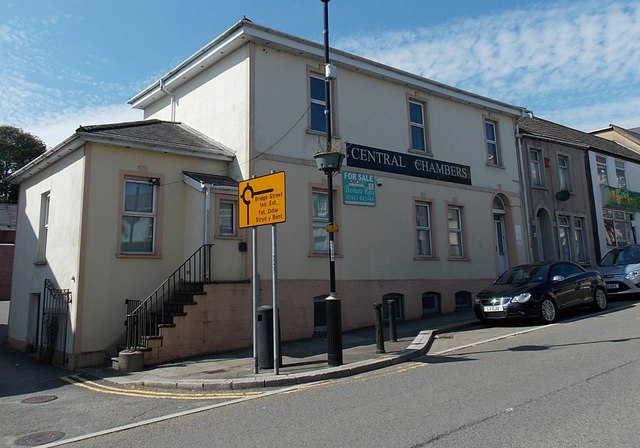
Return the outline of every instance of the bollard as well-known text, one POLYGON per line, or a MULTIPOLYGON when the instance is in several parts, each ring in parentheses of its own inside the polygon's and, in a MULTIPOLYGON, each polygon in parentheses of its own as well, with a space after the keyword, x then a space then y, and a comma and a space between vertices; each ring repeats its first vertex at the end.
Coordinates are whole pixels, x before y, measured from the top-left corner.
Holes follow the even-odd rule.
POLYGON ((379 354, 385 353, 384 342, 384 338, 382 320, 382 305, 383 304, 379 303, 374 304, 375 316, 375 323, 376 345, 376 353, 379 354))
POLYGON ((388 300, 389 314, 389 340, 392 342, 397 342, 396 319, 395 299, 388 300))

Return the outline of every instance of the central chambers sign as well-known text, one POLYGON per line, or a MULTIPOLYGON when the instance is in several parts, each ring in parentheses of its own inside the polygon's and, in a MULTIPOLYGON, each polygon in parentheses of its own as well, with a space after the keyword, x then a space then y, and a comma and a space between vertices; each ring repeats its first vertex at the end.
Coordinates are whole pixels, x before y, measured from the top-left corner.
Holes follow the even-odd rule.
POLYGON ((384 150, 351 143, 346 144, 347 152, 347 166, 406 175, 462 184, 471 185, 471 171, 469 166, 458 164, 407 154, 384 150))

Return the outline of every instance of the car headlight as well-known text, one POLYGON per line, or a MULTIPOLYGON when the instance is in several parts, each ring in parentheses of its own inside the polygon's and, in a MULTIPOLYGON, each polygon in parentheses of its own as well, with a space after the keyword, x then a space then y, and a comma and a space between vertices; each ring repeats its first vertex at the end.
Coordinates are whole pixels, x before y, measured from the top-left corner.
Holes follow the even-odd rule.
POLYGON ((511 300, 511 302, 520 303, 524 303, 528 301, 531 297, 531 294, 527 292, 528 293, 523 293, 513 297, 511 300))
POLYGON ((637 280, 640 276, 640 271, 636 270, 630 272, 625 275, 625 279, 631 280, 633 281, 637 280))
POLYGON ((475 304, 479 304, 481 303, 481 299, 480 298, 476 296, 474 300, 475 304))

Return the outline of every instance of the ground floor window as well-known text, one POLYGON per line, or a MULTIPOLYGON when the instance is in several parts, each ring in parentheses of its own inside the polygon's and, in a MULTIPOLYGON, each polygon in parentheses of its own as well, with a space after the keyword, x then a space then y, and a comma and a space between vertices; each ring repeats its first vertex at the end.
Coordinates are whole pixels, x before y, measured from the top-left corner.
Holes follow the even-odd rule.
POLYGON ((396 321, 404 320, 404 296, 401 294, 391 293, 383 296, 383 320, 388 321, 389 319, 390 306, 393 306, 396 321))
POLYGON ((557 215, 557 230, 559 250, 559 255, 560 259, 583 263, 587 261, 585 225, 585 218, 567 215, 557 215))
POLYGON ((218 206, 218 236, 237 236, 236 223, 236 207, 237 201, 226 199, 220 199, 218 206))
POLYGON ((620 247, 636 243, 636 239, 634 227, 634 214, 621 211, 616 211, 608 209, 604 209, 603 211, 606 236, 606 244, 610 247, 620 247))
POLYGON ((456 308, 467 308, 471 306, 471 293, 467 291, 460 291, 455 293, 455 300, 456 308))
POLYGON ((441 298, 439 293, 435 292, 427 292, 422 294, 422 305, 423 315, 431 315, 440 314, 440 302, 441 298))

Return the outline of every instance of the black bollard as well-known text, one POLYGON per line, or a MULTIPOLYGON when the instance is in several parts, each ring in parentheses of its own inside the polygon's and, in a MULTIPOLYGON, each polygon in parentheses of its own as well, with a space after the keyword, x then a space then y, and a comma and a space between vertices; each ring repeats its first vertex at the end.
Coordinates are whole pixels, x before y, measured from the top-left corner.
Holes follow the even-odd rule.
POLYGON ((382 305, 383 304, 379 303, 374 304, 375 316, 375 322, 376 344, 376 353, 379 354, 385 353, 384 344, 384 338, 382 320, 382 305))
POLYGON ((392 299, 388 301, 389 313, 389 340, 392 342, 397 342, 396 319, 395 300, 392 299))

